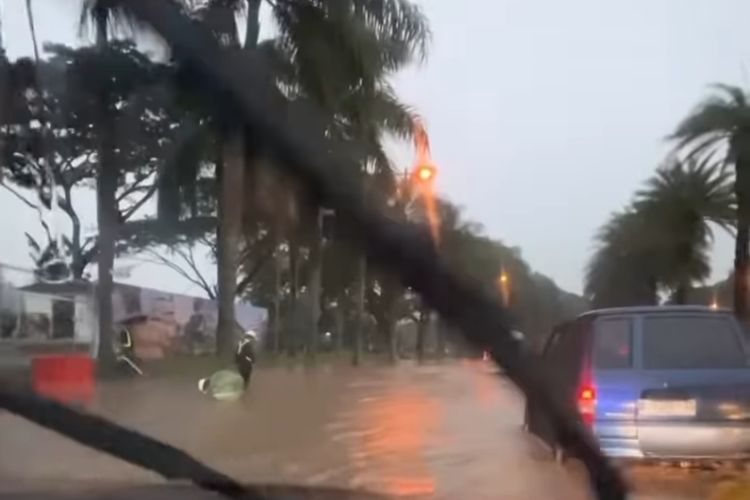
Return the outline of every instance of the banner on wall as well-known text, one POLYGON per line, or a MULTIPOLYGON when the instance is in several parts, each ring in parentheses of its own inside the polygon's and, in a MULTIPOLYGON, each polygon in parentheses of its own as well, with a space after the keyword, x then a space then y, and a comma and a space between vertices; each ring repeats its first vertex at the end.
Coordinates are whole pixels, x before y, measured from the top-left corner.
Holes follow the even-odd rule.
MULTIPOLYGON (((216 333, 218 322, 218 305, 216 301, 144 288, 117 284, 113 298, 113 316, 117 325, 128 328, 133 337, 137 356, 143 359, 159 359, 174 353, 186 353, 199 354, 213 351, 216 344, 216 333)), ((264 333, 267 320, 267 310, 245 302, 240 302, 234 305, 238 331, 255 330, 260 336, 264 333)))
MULTIPOLYGON (((126 328, 132 335, 137 356, 143 359, 159 359, 176 353, 199 354, 215 350, 218 318, 218 304, 213 300, 116 283, 112 292, 114 329, 126 328)), ((34 284, 18 289, 0 289, 0 339, 32 341, 42 343, 52 340, 67 340, 92 344, 97 331, 96 314, 95 284, 84 282, 59 284, 34 284)), ((267 310, 245 302, 238 302, 235 307, 238 332, 254 330, 262 341, 268 317, 267 310)))

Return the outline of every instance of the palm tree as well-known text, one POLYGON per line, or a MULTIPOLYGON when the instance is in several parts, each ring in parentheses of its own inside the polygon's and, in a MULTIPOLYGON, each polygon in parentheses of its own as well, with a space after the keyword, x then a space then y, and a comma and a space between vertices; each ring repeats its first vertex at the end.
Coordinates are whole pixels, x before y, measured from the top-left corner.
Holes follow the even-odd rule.
POLYGON ((736 229, 734 271, 734 309, 737 316, 742 319, 748 319, 748 274, 750 263, 750 102, 745 92, 738 87, 725 85, 716 85, 717 94, 705 100, 680 123, 671 138, 677 141, 677 147, 687 151, 688 155, 710 158, 720 155, 720 164, 733 167, 735 176, 734 191, 736 198, 736 229))
POLYGON ((636 195, 635 207, 645 215, 647 221, 649 242, 655 247, 662 260, 659 270, 661 284, 673 292, 673 302, 685 303, 691 284, 695 281, 702 281, 710 275, 709 252, 713 237, 710 223, 714 223, 726 230, 730 231, 734 205, 734 200, 729 173, 719 171, 718 167, 709 165, 706 161, 700 163, 688 159, 686 163, 675 162, 659 170, 636 195))
MULTIPOLYGON (((285 67, 292 85, 283 89, 301 94, 336 118, 344 116, 343 105, 352 95, 371 95, 385 77, 408 62, 424 55, 429 37, 429 30, 420 9, 406 0, 354 0, 350 2, 305 0, 297 2, 269 2, 271 15, 278 29, 276 45, 290 63, 285 67)), ((236 258, 240 241, 241 215, 227 208, 240 206, 244 187, 242 159, 255 154, 245 150, 244 138, 234 125, 228 124, 223 131, 220 194, 219 233, 218 281, 219 289, 219 329, 217 343, 220 350, 225 351, 234 326, 233 313, 234 291, 236 287, 236 258)), ((260 0, 207 0, 197 13, 217 36, 220 42, 231 48, 239 48, 239 37, 234 20, 237 10, 245 12, 249 35, 245 42, 245 49, 254 50, 257 43, 260 0)), ((93 7, 110 4, 104 0, 87 0, 87 12, 95 12, 93 7)), ((127 7, 127 2, 115 2, 121 14, 127 7)), ((371 139, 375 136, 370 130, 366 138, 371 139)), ((364 136, 363 131, 356 139, 364 136)))
MULTIPOLYGON (((385 134, 390 134, 406 140, 412 136, 415 113, 397 99, 394 92, 386 83, 381 81, 371 92, 361 90, 352 94, 345 106, 343 116, 348 124, 340 132, 343 137, 347 137, 363 146, 360 171, 366 191, 374 191, 387 198, 394 193, 396 184, 391 163, 384 151, 382 139, 385 134), (367 171, 368 165, 372 166, 372 175, 368 178, 367 171)), ((352 356, 352 363, 357 366, 361 361, 363 337, 365 321, 367 275, 367 258, 362 253, 358 258, 355 288, 356 314, 356 323, 352 356)), ((396 359, 395 322, 390 322, 388 333, 391 358, 396 359)))
MULTIPOLYGON (((284 53, 285 89, 291 98, 299 99, 303 97, 334 116, 341 115, 342 96, 351 96, 353 90, 369 90, 382 80, 387 72, 395 70, 425 50, 428 34, 427 25, 419 9, 406 0, 356 0, 349 2, 324 1, 268 2, 278 31, 275 44, 276 53, 284 53)), ((229 325, 233 325, 233 295, 236 279, 236 257, 242 215, 220 208, 218 273, 219 291, 219 336, 224 338, 231 333, 229 325)), ((245 9, 248 36, 244 48, 252 50, 257 46, 260 0, 209 0, 199 13, 219 37, 229 46, 238 45, 239 37, 235 29, 234 12, 245 9)), ((254 153, 244 150, 241 134, 235 130, 224 137, 222 177, 220 191, 220 207, 235 207, 242 198, 242 167, 238 160, 254 153)), ((314 308, 319 301, 313 297, 311 301, 314 308)), ((227 343, 219 339, 219 350, 227 343)), ((320 290, 313 283, 312 290, 320 290)))
MULTIPOLYGON (((113 152, 115 141, 114 121, 109 113, 108 97, 103 93, 98 98, 99 108, 98 117, 99 143, 98 147, 99 169, 96 181, 97 201, 98 250, 97 257, 98 270, 97 299, 99 339, 97 356, 100 365, 105 371, 111 369, 115 362, 115 356, 111 339, 114 324, 112 302, 116 228, 119 222, 116 198, 117 180, 118 175, 113 159, 113 152)), ((107 49, 109 41, 109 28, 111 23, 124 22, 128 19, 124 11, 116 7, 112 8, 106 0, 86 0, 83 5, 83 9, 81 17, 82 25, 91 22, 94 28, 97 48, 101 53, 107 49)))
MULTIPOLYGON (((246 153, 242 127, 237 124, 222 124, 220 163, 217 167, 219 178, 217 244, 218 322, 217 329, 217 351, 220 356, 227 356, 232 353, 235 325, 235 293, 237 285, 237 271, 242 241, 242 211, 236 208, 242 206, 244 194, 245 157, 246 153)), ((245 50, 255 50, 258 41, 260 0, 211 0, 199 12, 223 45, 230 49, 240 47, 240 38, 235 21, 235 12, 246 7, 246 37, 244 46, 245 50)))
POLYGON ((709 252, 713 237, 711 223, 728 230, 734 209, 734 199, 728 174, 705 161, 701 163, 689 160, 685 163, 673 162, 660 169, 636 195, 635 200, 626 211, 613 215, 597 235, 599 245, 588 266, 586 278, 586 294, 595 307, 616 306, 657 303, 659 289, 669 291, 675 303, 686 303, 689 288, 694 282, 706 280, 710 273, 709 252))
MULTIPOLYGON (((395 184, 390 163, 381 143, 384 134, 392 134, 404 138, 410 137, 413 129, 414 112, 397 99, 387 80, 393 73, 409 63, 424 57, 429 36, 426 20, 417 8, 405 0, 381 0, 374 2, 356 0, 351 2, 324 2, 318 7, 279 3, 273 9, 281 31, 274 43, 266 47, 280 77, 282 87, 291 100, 311 102, 327 116, 326 133, 336 143, 349 142, 360 156, 360 172, 364 182, 369 167, 372 171, 373 188, 390 195, 395 184)), ((359 259, 355 291, 358 325, 355 331, 353 362, 359 363, 365 306, 367 265, 363 254, 359 259)), ((314 261, 313 280, 320 279, 320 249, 313 248, 312 256, 314 261)), ((310 283, 315 296, 311 298, 312 307, 317 308, 320 302, 320 286, 310 283)))
POLYGON ((657 304, 658 260, 644 238, 646 224, 642 213, 630 208, 622 212, 613 214, 605 225, 599 230, 596 239, 599 244, 587 267, 584 286, 585 295, 595 308, 615 306, 657 304))

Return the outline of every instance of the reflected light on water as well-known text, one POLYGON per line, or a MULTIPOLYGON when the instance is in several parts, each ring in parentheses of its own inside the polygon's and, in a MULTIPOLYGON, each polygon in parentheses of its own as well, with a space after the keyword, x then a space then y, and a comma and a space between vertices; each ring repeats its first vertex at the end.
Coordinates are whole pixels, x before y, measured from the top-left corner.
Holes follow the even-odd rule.
POLYGON ((485 369, 486 361, 479 362, 472 360, 464 360, 461 365, 467 368, 467 372, 472 374, 471 379, 474 387, 477 400, 484 409, 490 408, 499 404, 501 400, 501 391, 496 378, 488 376, 482 371, 485 369))
POLYGON ((361 422, 361 428, 372 430, 363 435, 360 445, 360 465, 365 473, 373 472, 377 475, 379 488, 392 495, 432 495, 436 489, 436 481, 426 463, 425 454, 429 446, 430 437, 434 434, 441 417, 442 407, 416 391, 405 389, 387 393, 380 397, 363 402, 358 418, 361 422))

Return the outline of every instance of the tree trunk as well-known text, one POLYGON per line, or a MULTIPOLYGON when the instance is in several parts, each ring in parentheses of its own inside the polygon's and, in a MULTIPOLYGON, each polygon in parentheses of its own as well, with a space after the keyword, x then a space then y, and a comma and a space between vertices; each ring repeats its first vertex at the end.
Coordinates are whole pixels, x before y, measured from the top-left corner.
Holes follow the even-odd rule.
POLYGON ((354 332, 354 336, 352 348, 352 365, 357 366, 361 363, 365 322, 365 302, 367 263, 365 255, 361 255, 359 258, 356 282, 355 291, 356 322, 354 332))
MULTIPOLYGON (((237 284, 237 269, 239 258, 239 249, 241 242, 243 196, 244 190, 245 150, 244 131, 242 127, 228 128, 224 135, 222 147, 223 165, 220 184, 219 206, 217 271, 219 314, 217 332, 217 354, 221 357, 229 357, 233 350, 235 326, 236 321, 234 304, 237 284)), ((245 49, 254 50, 257 45, 259 29, 259 0, 248 0, 247 25, 245 49)), ((239 46, 239 41, 235 25, 232 21, 227 27, 230 46, 239 46)), ((234 19, 234 12, 231 12, 227 19, 234 19)))
POLYGON ((674 291, 672 298, 673 303, 679 305, 683 305, 687 303, 688 295, 689 290, 690 286, 686 284, 678 285, 674 291))
POLYGON ((310 264, 311 268, 309 289, 310 291, 310 312, 309 338, 308 354, 311 360, 316 359, 318 348, 318 326, 320 318, 320 311, 322 280, 322 234, 323 210, 318 207, 314 233, 313 234, 313 240, 310 249, 310 264))
POLYGON ((281 341, 280 337, 281 331, 280 319, 281 295, 281 260, 278 251, 278 243, 276 246, 277 250, 274 256, 274 285, 273 308, 272 330, 273 340, 273 352, 278 355, 281 347, 281 341))
POLYGON ((244 143, 241 130, 235 130, 227 133, 222 144, 222 157, 223 162, 220 178, 219 210, 217 244, 218 322, 216 341, 217 354, 222 358, 231 356, 234 348, 235 326, 236 321, 234 303, 237 284, 237 269, 241 236, 244 177, 244 143))
POLYGON ((341 305, 339 302, 333 309, 334 324, 336 335, 336 344, 335 349, 337 353, 341 353, 343 351, 344 343, 344 319, 341 305))
POLYGON ((437 351, 437 355, 438 359, 444 358, 446 353, 446 342, 445 329, 443 324, 439 319, 431 323, 433 329, 434 328, 436 340, 437 351))
POLYGON ((750 258, 748 251, 748 244, 750 237, 750 226, 747 222, 738 224, 735 245, 734 278, 734 310, 736 317, 742 321, 747 320, 748 286, 748 274, 750 258))
POLYGON ((289 249, 289 268, 290 294, 285 326, 285 333, 286 349, 291 356, 296 351, 299 339, 297 337, 296 319, 298 315, 299 289, 299 246, 293 234, 288 241, 289 249))
POLYGON ((416 357, 418 362, 423 362, 425 355, 425 349, 427 329, 429 314, 426 306, 422 305, 420 311, 419 320, 416 325, 417 329, 416 334, 416 357))
POLYGON ((750 163, 745 158, 750 159, 749 155, 742 155, 738 158, 736 172, 735 191, 737 202, 737 229, 735 245, 734 278, 734 312, 740 321, 748 321, 748 274, 750 263, 750 163))
MULTIPOLYGON (((99 144, 98 151, 99 162, 96 182, 97 196, 98 254, 98 283, 96 288, 97 300, 99 340, 97 356, 100 370, 105 373, 112 371, 116 362, 112 337, 114 332, 112 300, 113 290, 113 273, 116 229, 118 222, 116 198, 117 178, 117 167, 113 160, 114 140, 114 124, 108 108, 108 95, 98 95, 99 144)), ((107 24, 107 12, 101 9, 97 14, 96 22, 97 34, 97 49, 102 53, 108 46, 107 24)))
POLYGON ((259 13, 261 1, 259 0, 247 0, 246 36, 245 41, 245 49, 255 49, 257 46, 260 26, 259 21, 259 13))
POLYGON ((390 313, 388 319, 387 317, 385 326, 386 330, 386 335, 388 340, 389 346, 389 361, 395 364, 398 360, 399 356, 398 343, 398 338, 395 321, 394 322, 390 313))

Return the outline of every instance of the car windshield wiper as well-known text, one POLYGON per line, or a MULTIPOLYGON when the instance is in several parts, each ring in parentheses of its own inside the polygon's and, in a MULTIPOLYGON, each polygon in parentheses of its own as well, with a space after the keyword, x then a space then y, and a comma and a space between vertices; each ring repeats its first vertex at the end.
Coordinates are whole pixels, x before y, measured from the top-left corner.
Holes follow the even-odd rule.
MULTIPOLYGON (((251 51, 222 51, 214 37, 206 29, 183 14, 175 2, 168 0, 110 0, 110 4, 127 12, 142 23, 151 27, 168 44, 177 60, 191 69, 218 110, 239 118, 269 149, 278 165, 300 180, 315 198, 335 210, 349 237, 363 247, 369 258, 395 273, 445 319, 458 327, 469 342, 482 348, 488 348, 493 359, 510 379, 549 416, 559 443, 584 463, 588 470, 592 488, 600 499, 617 500, 626 498, 626 488, 620 476, 602 454, 589 430, 584 426, 573 405, 564 399, 546 378, 533 354, 522 349, 510 334, 508 315, 496 297, 455 275, 442 263, 427 229, 409 223, 395 221, 369 203, 352 171, 350 158, 338 158, 340 151, 331 151, 323 145, 313 127, 304 127, 319 116, 309 109, 287 117, 272 106, 273 98, 269 95, 263 63, 259 54, 251 51)), ((219 484, 232 496, 238 484, 196 462, 185 462, 187 455, 172 448, 164 462, 157 464, 172 473, 190 474, 188 479, 211 488, 219 484)), ((154 471, 155 461, 137 449, 128 449, 128 457, 154 471)), ((67 435, 74 430, 79 433, 77 440, 84 442, 87 436, 85 428, 53 427, 66 422, 54 422, 50 427, 67 435)), ((97 449, 113 454, 123 451, 118 448, 109 449, 95 440, 90 440, 97 449)), ((23 415, 35 421, 44 420, 40 415, 23 415)))
POLYGON ((28 393, 20 393, 0 389, 0 407, 41 426, 55 431, 81 444, 158 474, 166 479, 190 481, 200 488, 216 492, 233 499, 262 499, 267 497, 253 488, 244 486, 233 479, 207 466, 180 449, 130 429, 125 428, 102 417, 79 411, 49 399, 28 393))
MULTIPOLYGON (((81 444, 157 474, 169 480, 185 480, 202 489, 213 492, 234 500, 288 500, 321 498, 330 499, 351 499, 353 492, 349 490, 330 488, 313 488, 302 486, 279 484, 255 485, 244 485, 232 478, 202 463, 182 450, 136 431, 129 429, 102 417, 83 412, 37 395, 0 389, 0 408, 61 434, 81 444)), ((370 492, 357 490, 356 498, 363 500, 383 500, 383 496, 370 492)))

